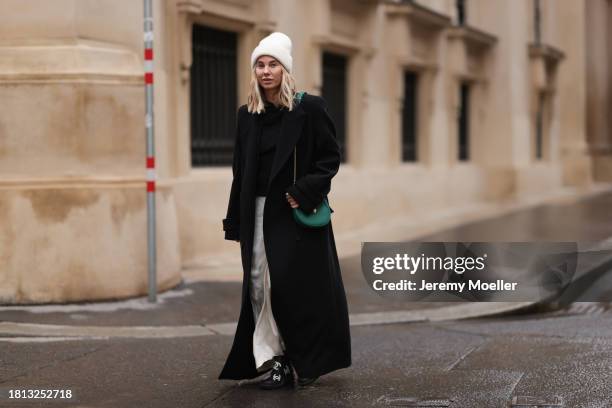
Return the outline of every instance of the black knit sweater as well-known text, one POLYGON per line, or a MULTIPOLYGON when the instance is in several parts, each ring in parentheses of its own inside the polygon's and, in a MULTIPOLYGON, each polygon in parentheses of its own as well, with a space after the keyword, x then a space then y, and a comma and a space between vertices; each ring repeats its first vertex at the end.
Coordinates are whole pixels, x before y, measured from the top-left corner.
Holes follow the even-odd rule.
POLYGON ((268 182, 276 149, 277 142, 281 132, 281 125, 282 117, 286 109, 282 107, 277 107, 270 103, 266 102, 265 107, 265 111, 258 115, 260 130, 258 142, 258 153, 259 151, 256 191, 256 196, 265 196, 267 192, 268 182))

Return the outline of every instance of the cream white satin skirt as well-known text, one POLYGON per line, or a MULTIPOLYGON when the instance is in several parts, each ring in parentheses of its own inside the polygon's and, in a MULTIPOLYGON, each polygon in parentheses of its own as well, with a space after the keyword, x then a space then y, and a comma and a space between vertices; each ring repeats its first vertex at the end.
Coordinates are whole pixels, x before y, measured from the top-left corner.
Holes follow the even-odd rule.
POLYGON ((253 351, 257 369, 265 372, 273 356, 283 355, 285 347, 272 312, 270 294, 270 281, 269 270, 265 251, 263 235, 263 213, 266 196, 256 196, 255 221, 251 277, 250 296, 256 324, 253 337, 253 351))

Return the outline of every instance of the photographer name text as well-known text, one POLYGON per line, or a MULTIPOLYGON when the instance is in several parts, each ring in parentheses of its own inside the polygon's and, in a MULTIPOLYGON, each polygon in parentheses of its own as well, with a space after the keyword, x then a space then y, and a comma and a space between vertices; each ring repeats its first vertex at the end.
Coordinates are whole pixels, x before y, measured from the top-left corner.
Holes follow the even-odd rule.
POLYGON ((417 282, 410 280, 402 280, 395 282, 385 282, 381 280, 375 280, 372 285, 374 289, 378 291, 383 290, 398 291, 439 291, 462 292, 467 288, 467 290, 488 291, 499 291, 504 290, 511 291, 515 291, 518 283, 516 282, 508 282, 500 279, 492 282, 477 280, 469 280, 466 286, 466 282, 431 282, 424 280, 417 282))

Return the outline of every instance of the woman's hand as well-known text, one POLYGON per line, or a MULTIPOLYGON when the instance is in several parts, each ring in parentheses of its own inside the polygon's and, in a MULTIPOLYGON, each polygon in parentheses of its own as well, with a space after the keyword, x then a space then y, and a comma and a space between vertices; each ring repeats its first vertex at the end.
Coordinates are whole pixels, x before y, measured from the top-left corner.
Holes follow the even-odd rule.
POLYGON ((296 200, 288 193, 286 193, 286 196, 287 200, 292 208, 298 208, 299 206, 296 200))

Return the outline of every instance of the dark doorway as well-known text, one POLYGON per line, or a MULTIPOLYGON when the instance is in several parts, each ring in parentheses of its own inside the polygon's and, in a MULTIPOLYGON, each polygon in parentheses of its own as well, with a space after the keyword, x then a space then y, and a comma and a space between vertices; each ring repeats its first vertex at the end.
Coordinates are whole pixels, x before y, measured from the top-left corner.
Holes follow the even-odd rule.
POLYGON ((417 150, 418 144, 418 120, 418 77, 415 72, 407 71, 404 74, 404 93, 402 111, 402 161, 406 161, 413 162, 418 160, 418 154, 417 150))
POLYGON ((458 139, 459 152, 458 159, 464 161, 469 160, 469 129, 470 101, 470 85, 464 82, 460 84, 460 103, 458 119, 458 125, 459 141, 458 139))
POLYGON ((345 146, 346 138, 346 118, 347 84, 347 57, 342 55, 325 52, 323 54, 323 74, 322 97, 327 101, 329 113, 335 124, 337 140, 340 146, 341 156, 341 162, 346 162, 345 146))

